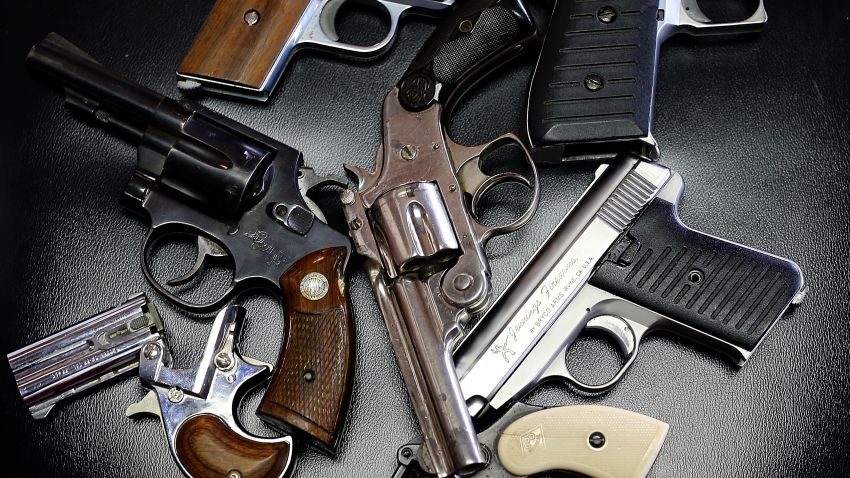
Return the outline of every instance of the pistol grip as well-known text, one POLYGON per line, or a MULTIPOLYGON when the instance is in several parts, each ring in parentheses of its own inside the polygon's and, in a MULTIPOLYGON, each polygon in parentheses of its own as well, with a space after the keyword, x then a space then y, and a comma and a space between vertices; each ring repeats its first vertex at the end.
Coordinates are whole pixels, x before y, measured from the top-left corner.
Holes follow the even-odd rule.
POLYGON ((200 414, 185 421, 177 432, 175 440, 175 456, 187 475, 193 478, 214 478, 238 476, 242 478, 281 478, 288 469, 292 454, 291 441, 274 441, 249 437, 235 432, 219 417, 209 414, 200 414))
MULTIPOLYGON (((294 35, 311 0, 288 0, 284 1, 262 0, 218 0, 211 11, 188 53, 177 70, 178 78, 193 84, 190 88, 203 84, 205 89, 265 101, 274 87, 295 46, 294 35)), ((181 88, 187 87, 187 83, 181 83, 181 88)))
POLYGON ((285 304, 284 342, 270 385, 259 406, 258 415, 275 425, 307 434, 323 452, 334 455, 346 414, 352 388, 354 356, 354 329, 348 296, 343 275, 347 252, 344 247, 320 250, 304 257, 281 276, 280 284, 285 304))
POLYGON ((603 3, 586 2, 581 0, 558 0, 540 54, 529 93, 527 125, 535 160, 541 164, 558 164, 565 155, 595 159, 613 156, 622 149, 622 143, 638 143, 643 150, 650 136, 657 53, 657 3, 640 0, 614 0, 603 3))
POLYGON ((503 431, 498 443, 498 458, 507 471, 515 475, 525 476, 552 470, 577 472, 590 477, 639 478, 645 477, 655 460, 666 437, 669 426, 665 423, 643 415, 625 410, 604 406, 587 405, 550 408, 521 417, 503 431))

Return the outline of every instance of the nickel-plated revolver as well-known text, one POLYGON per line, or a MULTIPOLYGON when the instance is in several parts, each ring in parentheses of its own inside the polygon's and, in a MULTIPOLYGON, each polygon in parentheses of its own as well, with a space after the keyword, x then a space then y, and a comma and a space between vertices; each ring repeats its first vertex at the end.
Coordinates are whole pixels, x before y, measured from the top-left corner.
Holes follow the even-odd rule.
POLYGON ((362 254, 424 437, 423 447, 419 449, 419 463, 441 476, 475 470, 485 462, 454 371, 451 350, 470 316, 487 308, 491 294, 490 271, 483 247, 489 238, 518 229, 530 219, 538 203, 537 176, 528 152, 517 137, 507 134, 485 145, 466 147, 453 142, 444 131, 443 117, 464 90, 501 64, 521 53, 538 32, 522 4, 514 0, 465 0, 456 4, 421 50, 400 82, 386 96, 383 108, 383 143, 377 152, 375 172, 348 166, 359 182, 357 191, 344 191, 342 198, 345 214, 357 252, 362 254), (478 206, 483 195, 494 186, 507 181, 517 182, 533 191, 527 210, 508 225, 486 226, 478 222, 478 206), (480 168, 489 155, 506 145, 516 145, 521 151, 526 175, 511 171, 486 176, 480 168))
POLYGON ((236 292, 260 285, 281 295, 284 303, 284 341, 273 378, 258 409, 262 417, 274 425, 302 432, 322 449, 333 453, 345 418, 353 377, 353 325, 343 271, 351 251, 348 238, 326 225, 320 211, 306 196, 311 189, 325 182, 304 165, 301 153, 275 140, 193 102, 172 100, 112 73, 63 38, 53 33, 32 48, 26 63, 60 80, 67 92, 67 105, 99 126, 117 130, 139 143, 137 166, 124 192, 123 205, 149 219, 151 228, 142 248, 142 271, 153 287, 174 302, 190 310, 212 310, 220 307, 236 292), (207 255, 231 257, 234 277, 228 291, 210 304, 197 304, 182 299, 156 280, 147 263, 156 241, 172 234, 188 234, 198 236, 198 256, 189 278, 199 271, 207 255))

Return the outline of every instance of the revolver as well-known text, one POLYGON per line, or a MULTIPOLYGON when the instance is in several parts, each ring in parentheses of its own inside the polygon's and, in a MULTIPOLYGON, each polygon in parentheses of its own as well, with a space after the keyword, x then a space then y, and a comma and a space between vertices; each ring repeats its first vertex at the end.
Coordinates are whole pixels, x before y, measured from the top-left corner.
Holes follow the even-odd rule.
POLYGON ((352 385, 354 348, 353 324, 343 270, 350 254, 349 238, 327 226, 319 208, 306 195, 328 181, 304 166, 302 153, 193 102, 172 100, 112 73, 60 36, 53 33, 32 48, 26 63, 58 79, 65 87, 67 105, 100 127, 117 130, 138 143, 138 163, 122 197, 123 205, 147 218, 151 227, 141 249, 142 272, 154 288, 172 301, 189 310, 202 311, 220 308, 231 296, 250 287, 265 287, 282 296, 284 305, 284 340, 274 375, 257 412, 272 425, 301 433, 328 454, 333 454, 345 418, 352 385), (231 258, 234 279, 222 297, 203 305, 183 299, 158 282, 148 266, 149 258, 157 241, 178 234, 197 235, 198 247, 195 265, 185 276, 168 283, 185 283, 197 275, 208 257, 231 258))
POLYGON ((400 82, 388 92, 383 105, 383 144, 378 148, 374 173, 355 166, 345 166, 357 178, 357 191, 347 190, 342 195, 345 215, 357 253, 362 255, 424 438, 418 457, 425 468, 441 476, 474 471, 485 463, 454 369, 451 351, 468 319, 488 306, 491 288, 489 265, 483 249, 488 238, 518 229, 530 219, 538 204, 538 177, 527 149, 515 135, 507 134, 486 144, 472 147, 458 145, 448 137, 441 120, 463 91, 499 65, 520 54, 537 36, 537 30, 523 5, 518 0, 465 0, 455 5, 419 52, 400 82), (509 181, 532 190, 528 208, 509 224, 489 226, 479 223, 481 198, 494 187, 509 181), (503 148, 519 149, 524 174, 512 170, 491 175, 481 172, 482 164, 503 148))
POLYGON ((190 50, 177 69, 178 87, 185 91, 194 92, 199 90, 265 102, 281 77, 291 57, 301 48, 309 48, 340 52, 353 56, 369 58, 380 55, 391 47, 401 18, 409 14, 432 16, 438 15, 452 5, 455 0, 373 0, 365 3, 376 4, 390 19, 389 30, 385 38, 373 45, 357 45, 340 42, 335 26, 337 13, 346 0, 285 0, 262 2, 246 2, 235 0, 217 0, 190 50))
POLYGON ((647 162, 634 155, 625 154, 615 162, 601 166, 594 181, 523 270, 454 353, 459 378, 471 414, 480 417, 518 400, 544 380, 562 378, 587 394, 604 392, 616 383, 635 360, 642 337, 656 330, 665 330, 715 350, 743 366, 777 321, 792 307, 803 301, 806 291, 802 274, 795 262, 686 228, 679 220, 676 209, 685 185, 680 175, 659 164, 647 162), (565 351, 584 328, 598 329, 612 338, 627 359, 613 378, 603 384, 588 384, 574 378, 566 366, 565 351))
POLYGON ((557 0, 533 76, 528 99, 527 130, 537 164, 553 164, 575 160, 612 160, 621 151, 631 151, 656 160, 660 153, 650 131, 653 112, 655 83, 659 51, 663 42, 675 33, 682 32, 694 35, 757 32, 767 20, 763 0, 759 0, 755 10, 744 13, 739 21, 715 21, 704 13, 696 0, 613 0, 597 3, 578 0, 557 0))

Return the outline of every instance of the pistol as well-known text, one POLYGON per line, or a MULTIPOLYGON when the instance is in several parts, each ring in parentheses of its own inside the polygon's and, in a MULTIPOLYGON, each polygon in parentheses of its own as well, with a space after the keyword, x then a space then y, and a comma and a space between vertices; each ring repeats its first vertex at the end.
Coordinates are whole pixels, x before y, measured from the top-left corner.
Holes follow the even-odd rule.
POLYGON ((557 0, 533 76, 528 99, 527 129, 535 160, 540 164, 553 164, 576 160, 612 160, 622 151, 630 151, 652 159, 658 159, 658 147, 651 134, 657 64, 661 44, 674 33, 683 32, 692 35, 710 35, 758 31, 767 20, 763 0, 759 0, 755 11, 746 13, 741 21, 727 22, 714 21, 701 10, 696 0, 614 0, 602 2, 588 2, 580 0, 557 0))
POLYGON ((252 2, 237 0, 217 0, 190 50, 177 69, 178 87, 187 92, 203 91, 261 101, 266 101, 282 75, 290 59, 298 50, 310 48, 341 53, 357 57, 375 57, 388 50, 394 41, 400 19, 409 14, 431 16, 438 15, 452 5, 455 0, 373 0, 365 3, 377 5, 390 18, 389 30, 385 38, 373 45, 357 45, 341 42, 335 28, 336 14, 346 0, 287 0, 252 2))
POLYGON ((483 246, 490 237, 519 229, 530 219, 538 204, 538 177, 527 149, 515 135, 507 134, 486 144, 472 147, 459 145, 449 138, 441 121, 445 111, 450 111, 460 94, 495 68, 521 53, 537 36, 537 31, 523 4, 516 0, 466 0, 456 3, 419 52, 400 82, 387 94, 383 106, 383 144, 378 148, 374 172, 353 166, 345 166, 357 178, 357 191, 347 190, 342 195, 345 215, 357 253, 362 255, 424 438, 423 446, 418 450, 421 465, 440 476, 473 471, 486 463, 456 377, 450 352, 470 316, 487 308, 491 291, 490 270, 483 246), (496 185, 512 182, 532 190, 528 208, 509 224, 490 226, 479 223, 481 198, 496 185), (512 170, 489 175, 481 171, 482 163, 506 148, 520 150, 522 171, 512 170))
POLYGON ((739 367, 745 363, 784 313, 802 301, 806 291, 801 271, 795 262, 686 228, 678 219, 677 206, 685 185, 680 175, 659 164, 649 162, 627 153, 613 163, 601 166, 593 183, 455 353, 455 359, 460 382, 471 413, 479 417, 519 399, 546 379, 564 379, 582 392, 601 393, 615 384, 634 361, 642 338, 655 330, 666 330, 729 357, 739 367), (620 347, 627 360, 612 379, 602 384, 588 384, 574 378, 566 366, 565 351, 584 328, 594 328, 608 335, 620 347))
POLYGON ((306 195, 331 179, 320 177, 304 166, 302 155, 298 151, 193 102, 172 100, 112 73, 57 34, 51 34, 31 50, 26 63, 58 79, 65 86, 67 106, 100 127, 114 129, 138 143, 138 162, 122 198, 123 205, 147 218, 151 228, 142 246, 141 263, 144 276, 159 293, 188 310, 205 311, 219 308, 237 292, 260 285, 282 297, 284 306, 284 341, 271 382, 257 412, 272 425, 301 433, 324 451, 333 455, 346 413, 353 379, 353 324, 343 272, 350 253, 349 238, 327 226, 319 208, 306 195), (185 300, 158 282, 147 264, 158 240, 179 235, 197 236, 197 256, 193 268, 182 277, 167 282, 170 286, 187 282, 199 274, 206 259, 223 256, 232 260, 233 282, 219 298, 203 305, 185 300))
POLYGON ((94 315, 76 324, 7 355, 19 391, 32 416, 37 419, 45 419, 57 404, 110 381, 138 371, 140 352, 148 343, 159 342, 164 349, 163 325, 157 310, 142 293, 133 296, 123 303, 94 315))

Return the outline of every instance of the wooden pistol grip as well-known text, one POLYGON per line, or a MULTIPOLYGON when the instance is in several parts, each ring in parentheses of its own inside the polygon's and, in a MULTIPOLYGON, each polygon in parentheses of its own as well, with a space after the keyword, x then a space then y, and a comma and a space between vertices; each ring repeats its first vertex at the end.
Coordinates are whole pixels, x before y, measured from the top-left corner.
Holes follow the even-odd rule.
POLYGON ((175 438, 175 454, 179 462, 189 476, 193 478, 218 478, 232 476, 241 476, 241 478, 281 478, 288 470, 292 455, 291 443, 288 438, 284 441, 273 441, 262 439, 255 441, 236 433, 219 417, 208 414, 202 414, 188 419, 179 429, 175 438))
POLYGON ((288 60, 280 56, 311 0, 217 0, 190 50, 178 68, 178 76, 210 79, 254 90, 261 90, 278 62, 288 60))
POLYGON ((283 347, 269 386, 258 408, 258 413, 263 419, 288 431, 300 431, 312 440, 319 449, 333 457, 336 453, 336 446, 345 418, 352 388, 354 355, 354 327, 343 272, 348 250, 341 247, 318 251, 304 257, 281 276, 280 284, 284 299, 285 318, 283 347))

